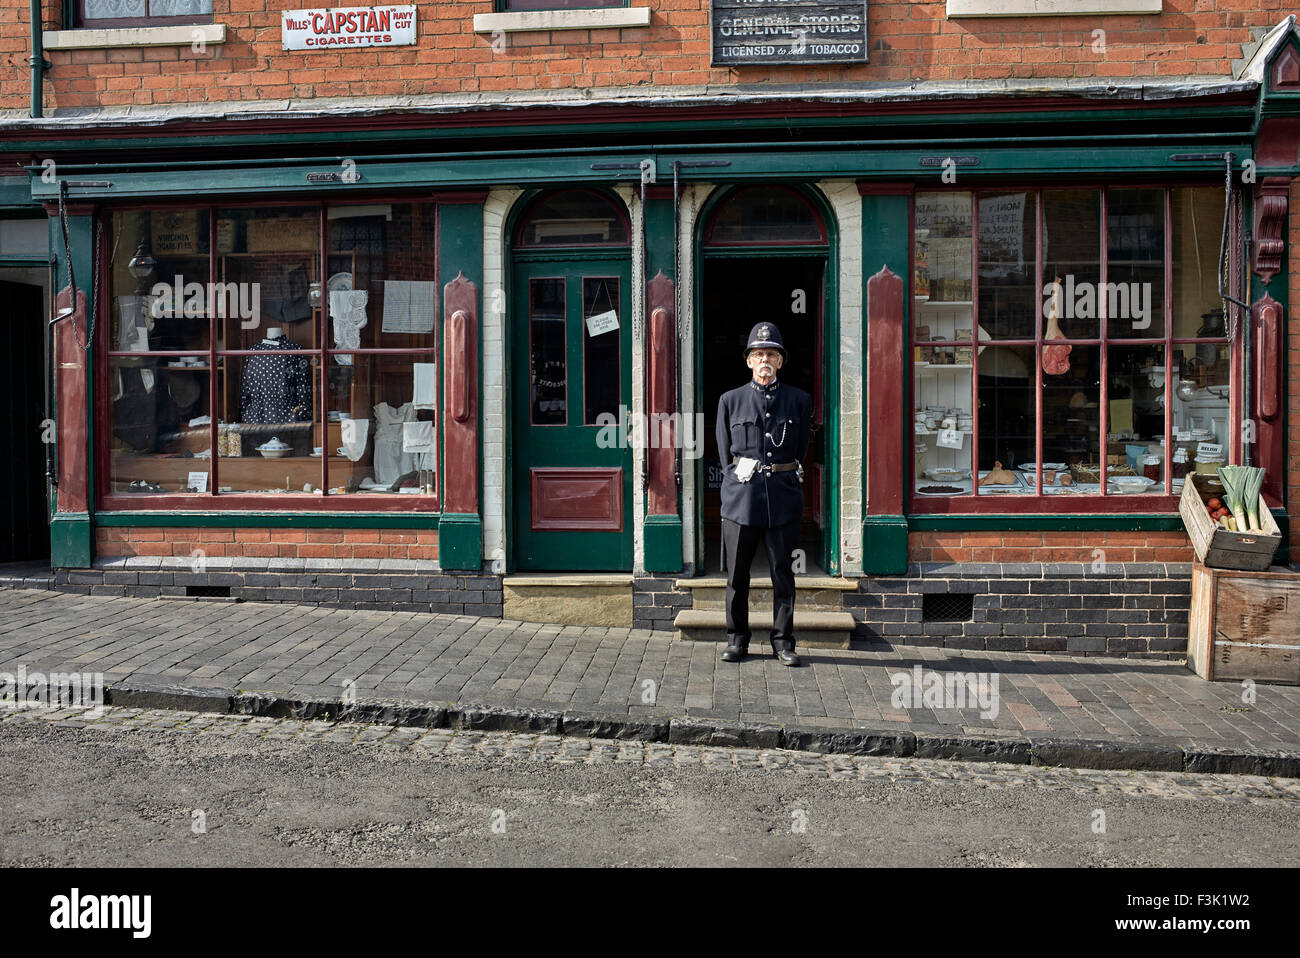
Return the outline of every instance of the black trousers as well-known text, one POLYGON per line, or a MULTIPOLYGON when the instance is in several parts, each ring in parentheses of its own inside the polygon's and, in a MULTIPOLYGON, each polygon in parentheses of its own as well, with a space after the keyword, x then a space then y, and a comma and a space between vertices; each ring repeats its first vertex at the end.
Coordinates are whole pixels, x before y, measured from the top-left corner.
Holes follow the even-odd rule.
POLYGON ((795 596, 795 581, 792 569, 792 553, 797 544, 800 525, 798 521, 782 526, 772 527, 743 525, 724 518, 722 522, 722 533, 727 567, 726 620, 729 643, 747 648, 751 637, 748 606, 751 564, 760 543, 765 545, 769 561, 774 595, 773 626, 770 639, 774 649, 794 650, 793 611, 795 596))

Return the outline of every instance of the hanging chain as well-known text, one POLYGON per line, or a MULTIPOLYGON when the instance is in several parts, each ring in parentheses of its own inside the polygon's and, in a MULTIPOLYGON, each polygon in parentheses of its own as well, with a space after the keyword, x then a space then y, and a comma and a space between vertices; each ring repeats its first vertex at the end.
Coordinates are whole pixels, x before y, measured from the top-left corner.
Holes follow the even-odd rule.
POLYGON ((97 218, 92 256, 92 298, 87 307, 87 339, 84 345, 78 342, 83 351, 89 351, 93 345, 95 328, 95 318, 99 303, 99 289, 101 266, 101 253, 103 224, 102 219, 97 218))
POLYGON ((97 220, 92 257, 93 261, 92 292, 93 299, 87 306, 87 334, 84 342, 75 321, 75 312, 77 304, 78 290, 76 283, 67 220, 66 202, 67 181, 60 181, 58 209, 61 229, 65 248, 65 260, 67 265, 69 281, 71 318, 73 323, 74 340, 79 348, 88 352, 93 344, 94 328, 94 304, 98 304, 98 290, 100 266, 100 251, 102 232, 102 220, 97 220))
POLYGON ((782 427, 781 439, 779 441, 774 438, 770 432, 765 433, 766 437, 771 441, 774 448, 778 448, 782 447, 786 438, 787 428, 788 430, 789 420, 787 420, 782 427))
MULTIPOLYGON (((1221 266, 1223 273, 1221 288, 1225 295, 1221 301, 1227 323, 1228 343, 1235 343, 1238 330, 1238 312, 1231 300, 1233 293, 1233 265, 1236 259, 1235 242, 1223 251, 1221 266)), ((1233 203, 1236 195, 1233 189, 1233 168, 1230 156, 1225 165, 1225 225, 1230 222, 1231 214, 1235 205, 1237 214, 1236 220, 1231 224, 1233 228, 1227 231, 1229 239, 1241 236, 1241 203, 1233 203)))

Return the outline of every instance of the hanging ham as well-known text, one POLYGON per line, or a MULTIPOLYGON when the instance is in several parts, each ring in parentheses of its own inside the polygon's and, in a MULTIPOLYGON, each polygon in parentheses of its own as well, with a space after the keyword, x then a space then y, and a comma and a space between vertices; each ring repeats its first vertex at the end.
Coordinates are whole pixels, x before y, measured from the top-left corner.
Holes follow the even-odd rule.
MULTIPOLYGON (((1069 357, 1072 349, 1071 345, 1044 345, 1042 363, 1045 372, 1052 375, 1061 375, 1067 372, 1070 366, 1069 357)), ((1044 340, 1057 340, 1066 338, 1059 325, 1060 304, 1062 292, 1059 276, 1055 283, 1055 291, 1050 302, 1048 314, 1048 324, 1044 340)))

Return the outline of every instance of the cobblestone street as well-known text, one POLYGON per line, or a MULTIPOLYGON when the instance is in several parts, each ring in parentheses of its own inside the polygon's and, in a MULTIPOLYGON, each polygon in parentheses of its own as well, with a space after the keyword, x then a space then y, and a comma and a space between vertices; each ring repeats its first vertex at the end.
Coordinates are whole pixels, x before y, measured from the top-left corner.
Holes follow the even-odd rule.
POLYGON ((81 709, 8 713, 0 722, 0 758, 10 799, 0 811, 0 865, 121 865, 491 863, 505 864, 1024 865, 1294 865, 1300 855, 1300 781, 1256 776, 1077 770, 632 742, 606 742, 541 735, 432 730, 109 707, 93 721, 81 709))

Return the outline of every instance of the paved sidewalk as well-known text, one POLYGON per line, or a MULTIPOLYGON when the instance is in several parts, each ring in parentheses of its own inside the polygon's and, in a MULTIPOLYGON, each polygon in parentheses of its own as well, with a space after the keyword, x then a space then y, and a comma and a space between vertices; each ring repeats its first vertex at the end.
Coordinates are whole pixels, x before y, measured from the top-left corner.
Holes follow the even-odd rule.
POLYGON ((784 738, 819 751, 855 751, 853 733, 874 729, 890 754, 974 757, 953 742, 969 736, 978 754, 1038 764, 1087 764, 1074 754, 1082 749, 1125 756, 1095 767, 1162 767, 1300 775, 1300 688, 1258 685, 1254 703, 1243 703, 1240 683, 1206 683, 1180 664, 1157 660, 975 652, 899 646, 887 651, 801 650, 806 668, 786 669, 769 658, 753 658, 738 666, 719 662, 716 644, 678 642, 649 631, 552 625, 446 615, 343 610, 275 604, 94 597, 47 591, 0 589, 0 672, 103 672, 114 704, 153 704, 141 698, 129 703, 129 690, 177 686, 231 695, 256 692, 302 701, 376 703, 397 702, 447 707, 503 707, 546 717, 580 713, 647 728, 680 726, 683 742, 744 738, 744 725, 846 733, 817 740, 784 738), (964 708, 931 707, 925 699, 896 708, 892 675, 924 673, 991 673, 999 684, 996 714, 984 714, 973 700, 964 708), (1275 756, 1282 764, 1233 767, 1232 755, 1275 756), (1228 756, 1194 765, 1190 753, 1228 756), (1146 764, 1127 765, 1136 749, 1147 753, 1146 764))

